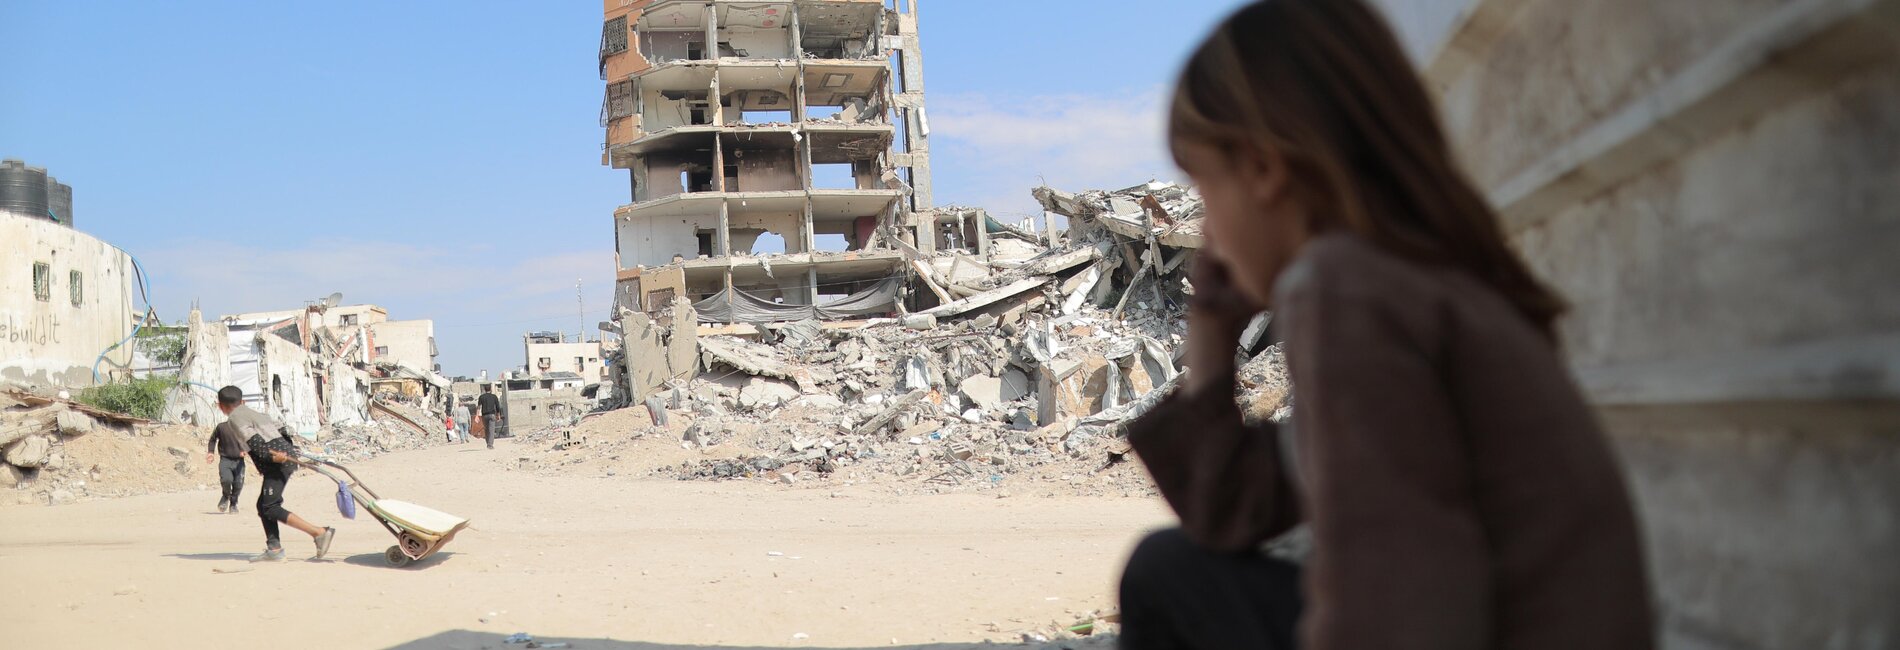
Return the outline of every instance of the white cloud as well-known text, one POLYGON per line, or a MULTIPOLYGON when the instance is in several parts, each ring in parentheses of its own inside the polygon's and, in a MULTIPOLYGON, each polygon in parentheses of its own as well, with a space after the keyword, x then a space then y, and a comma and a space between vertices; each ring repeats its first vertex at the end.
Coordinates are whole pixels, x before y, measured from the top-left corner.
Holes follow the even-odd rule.
POLYGON ((1070 190, 1122 188, 1155 179, 1172 180, 1180 177, 1165 149, 1163 92, 1155 90, 1140 93, 1025 96, 971 95, 932 96, 930 108, 937 204, 962 203, 986 207, 997 213, 1020 214, 1038 211, 1028 191, 1040 183, 1070 190))
POLYGON ((153 301, 167 321, 183 320, 194 302, 210 317, 243 312, 292 309, 338 291, 346 304, 373 303, 388 309, 393 320, 434 319, 440 362, 449 374, 473 374, 480 369, 503 370, 521 364, 520 333, 529 329, 589 330, 606 317, 612 295, 613 267, 611 251, 566 251, 530 257, 509 256, 492 248, 458 248, 348 239, 313 240, 285 247, 261 247, 207 239, 181 240, 143 254, 139 262, 151 277, 153 301), (582 279, 588 317, 583 321, 576 299, 575 279, 582 279))

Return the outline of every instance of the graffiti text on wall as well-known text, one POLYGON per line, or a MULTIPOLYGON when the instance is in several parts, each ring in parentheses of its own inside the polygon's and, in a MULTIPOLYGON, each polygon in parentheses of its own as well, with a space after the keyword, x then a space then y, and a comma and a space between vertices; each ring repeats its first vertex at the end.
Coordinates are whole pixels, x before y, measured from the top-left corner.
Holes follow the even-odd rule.
POLYGON ((61 343, 59 336, 60 323, 56 315, 33 316, 22 319, 12 313, 0 315, 0 340, 10 344, 22 344, 38 347, 61 343))

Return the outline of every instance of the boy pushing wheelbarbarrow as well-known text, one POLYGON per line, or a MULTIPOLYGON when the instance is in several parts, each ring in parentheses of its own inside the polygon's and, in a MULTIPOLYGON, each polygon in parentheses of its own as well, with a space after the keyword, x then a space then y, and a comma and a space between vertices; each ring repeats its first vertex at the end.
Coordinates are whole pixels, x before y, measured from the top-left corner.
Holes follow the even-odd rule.
MULTIPOLYGON (((256 510, 264 529, 267 545, 263 553, 252 558, 253 562, 284 561, 286 557, 279 536, 279 524, 285 524, 311 536, 316 546, 315 559, 324 559, 335 534, 334 528, 316 526, 284 508, 283 491, 296 465, 290 456, 296 452, 295 445, 284 428, 267 416, 243 404, 243 391, 235 386, 226 386, 218 391, 219 408, 229 419, 222 426, 231 427, 242 440, 262 480, 256 510)), ((235 494, 228 498, 235 508, 235 494)))

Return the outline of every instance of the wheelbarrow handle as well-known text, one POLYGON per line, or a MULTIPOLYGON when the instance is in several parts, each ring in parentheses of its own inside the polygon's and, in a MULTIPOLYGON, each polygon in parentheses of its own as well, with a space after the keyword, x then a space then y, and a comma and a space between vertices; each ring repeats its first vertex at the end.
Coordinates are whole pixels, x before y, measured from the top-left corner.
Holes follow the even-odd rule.
POLYGON ((307 455, 300 452, 292 459, 298 464, 309 468, 342 485, 353 485, 362 489, 373 499, 380 499, 381 497, 365 484, 346 467, 331 461, 307 455), (350 479, 347 483, 325 469, 326 467, 343 472, 350 479))

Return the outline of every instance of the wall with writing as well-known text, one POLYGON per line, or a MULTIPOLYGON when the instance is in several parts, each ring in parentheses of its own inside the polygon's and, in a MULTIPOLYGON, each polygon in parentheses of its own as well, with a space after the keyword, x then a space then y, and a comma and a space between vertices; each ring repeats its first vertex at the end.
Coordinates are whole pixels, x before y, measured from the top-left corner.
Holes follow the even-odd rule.
MULTIPOLYGON (((92 385, 95 360, 130 334, 136 313, 132 299, 133 266, 127 253, 85 233, 48 221, 0 214, 0 380, 78 387, 92 385)), ((123 373, 131 358, 130 344, 107 354, 104 363, 98 363, 101 379, 123 373)))

